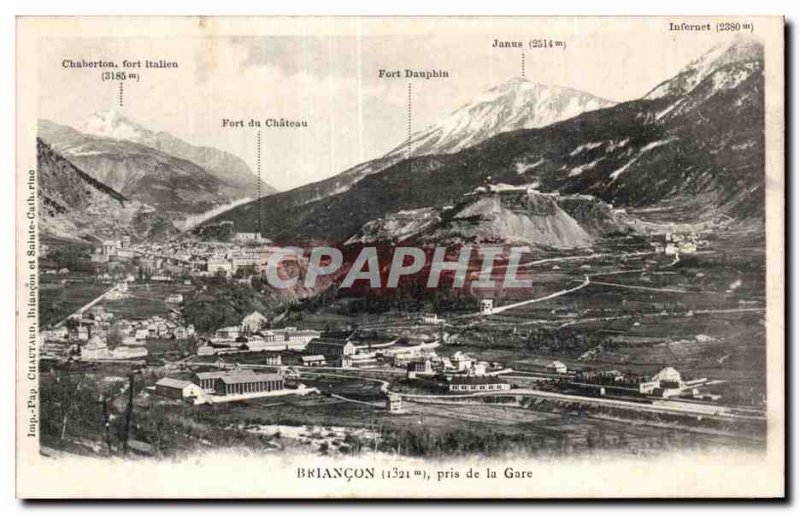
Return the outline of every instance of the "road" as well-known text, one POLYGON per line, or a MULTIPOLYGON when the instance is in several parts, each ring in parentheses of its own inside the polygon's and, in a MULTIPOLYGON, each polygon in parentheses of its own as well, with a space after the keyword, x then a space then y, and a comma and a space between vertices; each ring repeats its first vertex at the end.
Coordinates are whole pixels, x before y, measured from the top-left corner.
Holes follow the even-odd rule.
MULTIPOLYGON (((389 390, 389 381, 368 377, 361 377, 355 374, 305 372, 304 373, 341 378, 349 378, 380 383, 382 392, 395 394, 408 401, 419 400, 423 401, 440 400, 444 402, 468 398, 475 398, 497 396, 522 396, 616 408, 638 411, 695 416, 711 416, 720 418, 756 421, 765 420, 764 416, 756 413, 746 415, 736 412, 736 409, 720 405, 695 402, 684 402, 677 400, 654 400, 650 403, 634 402, 616 399, 593 397, 553 392, 527 388, 521 388, 504 391, 491 391, 462 394, 420 394, 402 393, 389 390)), ((359 402, 346 398, 339 398, 346 401, 359 402)))
POLYGON ((473 398, 497 396, 523 396, 591 405, 625 409, 638 411, 695 416, 712 416, 720 418, 750 420, 764 420, 764 416, 739 414, 724 406, 695 403, 685 403, 672 400, 655 400, 651 403, 630 402, 622 400, 572 395, 532 389, 521 388, 504 391, 491 391, 466 394, 426 395, 396 393, 405 400, 437 400, 450 401, 467 398, 473 398))
POLYGON ((584 288, 590 284, 590 278, 586 275, 584 281, 579 285, 575 287, 559 291, 543 297, 523 301, 499 307, 494 307, 488 315, 497 314, 512 309, 521 307, 540 302, 545 301, 561 296, 577 291, 584 288))
MULTIPOLYGON (((313 371, 303 370, 298 372, 301 378, 303 374, 310 374, 320 376, 328 376, 336 378, 349 378, 371 382, 373 382, 381 384, 380 391, 386 394, 390 385, 388 381, 376 378, 364 377, 350 373, 334 373, 324 372, 320 373, 313 371)), ((336 369, 343 369, 341 368, 333 368, 336 369)), ((400 373, 404 373, 402 370, 400 373)))
POLYGON ((689 293, 696 294, 717 294, 713 291, 690 291, 682 289, 664 288, 659 288, 613 283, 601 281, 594 281, 593 284, 597 285, 620 288, 655 292, 676 293, 685 294, 689 293))
MULTIPOLYGON (((640 313, 615 316, 591 318, 586 318, 574 320, 559 325, 559 328, 562 328, 582 323, 611 321, 636 318, 634 319, 653 317, 685 317, 687 313, 658 312, 660 313, 640 313)), ((732 309, 707 309, 691 311, 692 315, 717 314, 742 313, 749 312, 765 312, 766 308, 734 308, 732 309)), ((525 325, 530 323, 522 323, 518 325, 525 325)))
MULTIPOLYGON (((461 319, 485 316, 489 316, 513 309, 553 299, 582 289, 591 284, 604 285, 604 286, 636 289, 661 292, 686 293, 691 293, 692 291, 665 288, 661 289, 638 286, 631 286, 606 282, 592 281, 590 277, 615 274, 630 273, 644 270, 621 270, 616 272, 598 273, 592 275, 584 274, 584 281, 576 287, 564 289, 543 297, 526 300, 494 308, 489 313, 471 313, 457 317, 453 319, 461 319)), ((593 259, 607 257, 625 258, 652 255, 657 252, 651 251, 643 251, 618 254, 608 253, 593 254, 582 256, 574 256, 543 259, 519 265, 520 268, 529 267, 557 262, 593 259)))
POLYGON ((494 308, 489 313, 472 313, 456 317, 455 319, 460 319, 484 316, 489 316, 513 309, 548 300, 574 292, 584 288, 590 284, 590 279, 586 275, 584 281, 579 285, 575 287, 561 290, 546 296, 522 301, 494 308))
POLYGON ((55 327, 59 327, 63 325, 70 317, 76 314, 80 314, 84 312, 99 302, 107 296, 110 292, 117 290, 118 286, 115 285, 97 297, 81 307, 56 324, 55 327))
POLYGON ((539 260, 521 264, 517 267, 522 268, 531 267, 546 264, 562 262, 586 260, 590 260, 600 258, 613 257, 622 258, 644 256, 657 254, 655 251, 643 251, 639 252, 633 252, 617 254, 615 253, 600 253, 576 256, 549 258, 539 260))
POLYGON ((362 405, 375 408, 384 409, 386 408, 385 402, 367 402, 353 399, 345 397, 341 395, 331 393, 330 397, 344 401, 350 403, 362 405))

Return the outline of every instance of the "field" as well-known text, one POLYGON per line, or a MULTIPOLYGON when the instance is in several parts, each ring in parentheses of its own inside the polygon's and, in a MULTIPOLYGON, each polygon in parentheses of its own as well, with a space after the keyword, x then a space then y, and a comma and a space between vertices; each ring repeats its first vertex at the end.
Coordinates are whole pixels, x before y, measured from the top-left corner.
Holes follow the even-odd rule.
MULTIPOLYGON (((742 241, 712 240, 706 248, 677 260, 665 255, 610 256, 542 263, 530 267, 534 286, 530 298, 541 298, 556 291, 574 287, 588 278, 588 283, 579 290, 543 301, 518 306, 487 317, 455 317, 452 322, 460 335, 458 349, 483 360, 509 362, 531 358, 558 359, 573 368, 614 369, 630 373, 653 374, 665 366, 675 367, 688 379, 704 377, 726 381, 713 389, 731 400, 758 405, 764 399, 766 346, 764 322, 766 304, 763 250, 739 246, 742 241)), ((495 305, 501 308, 523 300, 516 298, 498 298, 495 305)))
POLYGON ((75 311, 109 289, 110 285, 96 282, 92 276, 78 273, 71 273, 67 275, 60 275, 40 274, 39 293, 39 313, 41 326, 45 327, 60 322, 75 311))
MULTIPOLYGON (((703 391, 722 395, 721 404, 762 408, 765 394, 764 255, 760 249, 749 247, 740 240, 711 238, 697 253, 676 257, 653 252, 640 240, 618 240, 592 253, 527 255, 520 275, 533 279, 533 287, 511 291, 472 291, 453 299, 372 300, 355 297, 316 299, 294 306, 280 324, 307 328, 354 327, 404 336, 436 336, 441 330, 453 337, 435 351, 444 357, 460 350, 475 358, 514 367, 521 361, 536 359, 562 360, 570 369, 612 370, 648 376, 667 366, 676 368, 685 380, 707 378, 714 383, 703 391), (416 310, 433 311, 446 320, 444 327, 417 325, 416 310), (494 298, 494 313, 485 317, 476 313, 480 298, 494 298)), ((262 451, 288 450, 353 452, 368 448, 408 455, 496 454, 509 451, 533 455, 570 455, 601 450, 644 454, 690 448, 761 447, 759 427, 746 426, 740 431, 709 419, 701 425, 666 415, 643 415, 635 409, 588 408, 578 402, 509 395, 491 399, 426 403, 403 400, 403 413, 388 413, 381 380, 389 381, 392 390, 420 394, 441 394, 423 381, 406 379, 403 370, 385 365, 379 370, 301 370, 300 382, 321 392, 307 397, 287 396, 195 407, 155 397, 143 389, 167 371, 156 366, 148 368, 137 384, 134 436, 167 454, 207 447, 241 446, 262 451)), ((165 302, 168 294, 179 293, 190 299, 198 296, 190 284, 131 284, 128 297, 101 302, 108 311, 127 320, 165 314, 183 307, 165 302)), ((95 283, 91 276, 74 273, 65 281, 57 275, 42 276, 43 304, 62 317, 102 293, 108 286, 95 283)), ((83 419, 92 426, 83 432, 96 438, 102 437, 102 420, 94 391, 88 391, 83 419)), ((148 345, 152 355, 183 354, 192 348, 177 348, 174 341, 154 341, 148 345)), ((265 352, 225 355, 226 363, 264 364, 265 352)), ((285 365, 299 365, 299 352, 281 352, 285 365)), ((124 378, 127 372, 111 370, 102 380, 124 378)), ((48 438, 59 432, 55 418, 48 420, 48 438)), ((215 356, 192 358, 194 364, 217 361, 215 356)), ((50 398, 56 409, 63 405, 58 392, 50 398)), ((112 406, 119 420, 122 407, 119 397, 112 406)), ((106 365, 92 368, 98 377, 106 365)))
POLYGON ((166 302, 167 295, 177 293, 186 296, 194 290, 194 286, 171 283, 167 284, 157 283, 130 284, 128 294, 123 298, 116 300, 104 300, 101 304, 106 310, 119 318, 132 319, 141 319, 156 316, 166 317, 171 309, 177 309, 179 305, 166 302))

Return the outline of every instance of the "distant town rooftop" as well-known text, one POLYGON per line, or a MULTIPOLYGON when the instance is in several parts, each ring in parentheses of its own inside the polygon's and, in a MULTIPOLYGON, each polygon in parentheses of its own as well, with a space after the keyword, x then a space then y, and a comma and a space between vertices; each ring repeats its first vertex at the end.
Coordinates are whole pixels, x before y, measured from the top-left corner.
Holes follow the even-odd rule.
POLYGON ((225 384, 251 383, 255 381, 276 381, 284 379, 281 375, 273 373, 268 373, 260 374, 251 372, 237 371, 229 372, 220 378, 225 384))
POLYGON ((168 377, 165 377, 156 382, 156 386, 157 385, 176 388, 183 388, 192 385, 192 382, 187 381, 168 377))
POLYGON ((503 382, 497 377, 495 376, 454 376, 451 381, 454 384, 490 384, 499 383, 503 382))
MULTIPOLYGON (((204 380, 208 380, 212 379, 223 378, 229 375, 232 371, 212 371, 208 372, 197 372, 196 375, 198 379, 204 380)), ((236 373, 252 375, 256 373, 251 369, 243 369, 241 370, 237 370, 236 373)))

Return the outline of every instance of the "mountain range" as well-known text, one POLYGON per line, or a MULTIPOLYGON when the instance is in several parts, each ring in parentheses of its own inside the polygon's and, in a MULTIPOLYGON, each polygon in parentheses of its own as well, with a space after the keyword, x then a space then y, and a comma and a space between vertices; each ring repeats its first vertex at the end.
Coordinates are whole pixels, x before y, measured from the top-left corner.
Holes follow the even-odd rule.
MULTIPOLYGON (((238 197, 254 197, 258 179, 246 163, 239 156, 210 147, 192 145, 164 131, 155 132, 146 129, 121 115, 118 111, 111 110, 95 113, 78 128, 82 133, 99 137, 129 141, 150 147, 165 153, 194 163, 203 168, 222 181, 234 188, 238 197)), ((277 190, 262 180, 262 195, 273 194, 277 190)))
POLYGON ((522 78, 513 78, 507 82, 491 89, 474 100, 453 112, 442 121, 412 134, 409 141, 405 141, 383 156, 357 165, 332 177, 287 191, 271 195, 267 208, 287 213, 297 206, 333 195, 343 193, 364 177, 384 170, 408 157, 454 153, 504 132, 524 128, 533 128, 568 119, 583 112, 613 105, 612 102, 575 89, 533 83, 522 78))
POLYGON ((495 87, 453 112, 442 121, 412 135, 409 141, 403 143, 390 152, 386 157, 400 157, 455 153, 504 132, 521 129, 542 127, 577 116, 582 113, 612 106, 614 102, 597 97, 585 92, 563 87, 535 83, 520 77, 516 77, 495 87))
POLYGON ((39 207, 39 229, 42 234, 56 238, 95 240, 126 233, 136 239, 159 239, 178 235, 173 224, 149 206, 130 199, 85 173, 52 149, 48 144, 37 138, 37 168, 39 207))
MULTIPOLYGON (((39 121, 38 136, 55 151, 95 179, 133 200, 148 204, 164 215, 177 221, 189 215, 196 215, 242 199, 256 196, 258 179, 241 159, 229 153, 211 148, 193 146, 165 132, 150 131, 124 117, 115 110, 94 114, 77 129, 44 120, 39 121)), ((270 194, 276 190, 262 183, 262 194, 270 194)))
MULTIPOLYGON (((206 222, 233 221, 238 230, 261 230, 265 236, 278 241, 315 241, 340 242, 360 238, 368 224, 389 218, 404 237, 409 225, 402 220, 405 212, 430 214, 455 203, 477 188, 493 184, 525 185, 544 193, 591 195, 614 207, 668 211, 676 220, 716 219, 723 216, 746 221, 763 222, 764 154, 763 47, 756 41, 739 38, 711 49, 640 99, 613 105, 577 92, 564 96, 547 94, 558 101, 538 101, 539 86, 516 80, 492 90, 457 111, 443 123, 411 137, 411 157, 406 160, 403 145, 381 158, 363 164, 330 179, 241 205, 206 222), (558 121, 555 111, 576 115, 558 121), (538 120, 549 125, 526 128, 525 123, 536 124, 538 120)), ((513 240, 518 234, 508 225, 504 236, 513 240)))

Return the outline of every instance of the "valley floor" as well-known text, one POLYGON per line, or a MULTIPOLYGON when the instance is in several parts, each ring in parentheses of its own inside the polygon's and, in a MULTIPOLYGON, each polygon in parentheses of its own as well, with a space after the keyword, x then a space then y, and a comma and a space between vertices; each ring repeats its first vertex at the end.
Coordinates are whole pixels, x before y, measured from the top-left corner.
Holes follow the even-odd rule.
MULTIPOLYGON (((478 361, 497 362, 512 371, 504 379, 514 385, 512 391, 463 396, 441 393, 429 382, 405 378, 405 370, 384 364, 362 369, 301 369, 299 351, 281 351, 284 366, 298 371, 293 380, 321 391, 305 397, 276 397, 197 407, 156 398, 146 387, 166 373, 186 378, 191 371, 215 365, 216 357, 193 356, 191 347, 163 341, 148 342, 155 360, 148 363, 137 386, 134 437, 152 444, 154 452, 165 455, 217 446, 243 446, 260 451, 343 452, 377 451, 422 456, 502 453, 511 451, 558 456, 598 452, 647 454, 691 448, 763 448, 765 439, 764 406, 765 393, 764 251, 724 239, 713 239, 695 252, 671 256, 634 242, 618 241, 592 253, 552 256, 528 255, 521 271, 534 285, 526 290, 477 292, 476 297, 494 300, 492 312, 477 314, 477 300, 438 306, 425 299, 416 308, 436 311, 451 337, 435 351, 444 356, 465 352, 478 361), (559 360, 571 370, 618 371, 650 376, 667 366, 677 368, 686 380, 708 379, 697 388, 717 401, 683 399, 642 402, 624 398, 595 399, 555 385, 554 376, 528 371, 532 361, 559 360), (400 395, 403 407, 398 414, 386 411, 386 391, 400 395)), ((86 440, 103 441, 96 400, 86 405, 84 425, 67 422, 60 399, 78 375, 95 384, 124 382, 131 366, 123 363, 91 364, 87 375, 77 364, 54 363, 51 372, 67 381, 44 381, 43 431, 49 446, 62 450, 86 440)), ((437 333, 396 310, 371 311, 346 298, 301 307, 285 321, 308 329, 357 325, 363 330, 398 334, 437 333)), ((173 308, 162 299, 171 294, 194 295, 197 284, 133 284, 127 299, 99 302, 119 316, 167 315, 173 308)), ((79 278, 52 281, 69 305, 83 305, 95 292, 79 278)), ((225 364, 270 369, 258 351, 226 354, 225 364)), ((123 394, 116 395, 112 409, 124 411, 123 394)), ((86 451, 103 454, 108 451, 101 443, 91 449, 86 451)))

